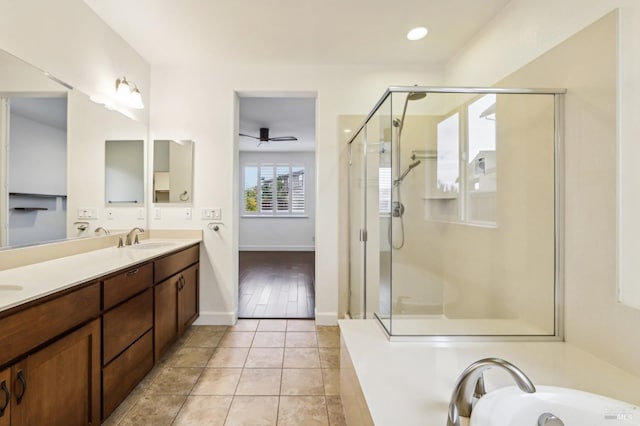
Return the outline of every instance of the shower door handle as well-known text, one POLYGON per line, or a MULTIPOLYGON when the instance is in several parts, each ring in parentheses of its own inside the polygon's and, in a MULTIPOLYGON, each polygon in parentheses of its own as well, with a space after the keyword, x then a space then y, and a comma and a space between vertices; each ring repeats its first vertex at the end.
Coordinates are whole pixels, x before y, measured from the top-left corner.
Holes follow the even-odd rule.
POLYGON ((366 242, 367 240, 367 230, 365 229, 360 229, 359 238, 360 241, 362 242, 366 242))

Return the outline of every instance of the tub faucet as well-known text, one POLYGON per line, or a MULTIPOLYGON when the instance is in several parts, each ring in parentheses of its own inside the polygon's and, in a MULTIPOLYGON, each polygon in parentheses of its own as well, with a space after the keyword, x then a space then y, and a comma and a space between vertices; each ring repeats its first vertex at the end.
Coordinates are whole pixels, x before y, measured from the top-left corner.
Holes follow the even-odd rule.
POLYGON ((468 366, 459 377, 451 397, 448 412, 447 426, 460 426, 460 416, 469 417, 471 416, 473 398, 479 398, 485 394, 483 375, 483 371, 493 367, 498 367, 508 372, 515 381, 517 385, 523 392, 532 393, 536 391, 535 387, 528 377, 518 368, 509 362, 499 358, 486 358, 477 361, 468 366))
POLYGON ((138 227, 135 227, 127 234, 126 239, 126 245, 138 244, 139 242, 138 237, 138 233, 146 232, 142 228, 138 227))

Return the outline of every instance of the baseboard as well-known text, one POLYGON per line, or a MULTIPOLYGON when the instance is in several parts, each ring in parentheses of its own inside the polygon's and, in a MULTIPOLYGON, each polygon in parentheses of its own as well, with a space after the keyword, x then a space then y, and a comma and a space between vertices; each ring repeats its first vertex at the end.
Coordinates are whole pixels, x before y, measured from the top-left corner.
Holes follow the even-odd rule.
POLYGON ((237 320, 237 315, 233 312, 227 312, 205 311, 201 311, 198 319, 194 323, 194 325, 234 325, 237 320))
POLYGON ((311 245, 310 246, 304 245, 288 245, 284 246, 262 245, 243 245, 239 247, 239 251, 315 251, 315 246, 311 245))
POLYGON ((315 319, 316 325, 327 326, 333 326, 337 325, 338 316, 336 312, 318 312, 316 311, 315 315, 315 319))

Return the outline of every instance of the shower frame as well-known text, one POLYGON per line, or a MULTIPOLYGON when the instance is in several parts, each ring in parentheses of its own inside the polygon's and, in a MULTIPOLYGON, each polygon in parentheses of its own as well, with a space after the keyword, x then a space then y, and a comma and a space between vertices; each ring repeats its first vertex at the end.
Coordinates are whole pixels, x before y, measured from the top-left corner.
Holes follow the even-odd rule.
MULTIPOLYGON (((554 334, 544 335, 508 334, 422 335, 393 335, 391 326, 387 329, 378 315, 374 313, 374 318, 390 341, 432 341, 436 342, 475 341, 564 341, 564 199, 564 96, 568 90, 561 88, 510 88, 488 87, 449 87, 427 86, 389 86, 348 141, 349 149, 349 189, 348 200, 352 199, 351 189, 353 156, 352 144, 362 132, 364 139, 364 151, 363 160, 366 165, 367 158, 367 125, 392 94, 413 93, 471 94, 520 95, 553 95, 554 117, 554 273, 554 334)), ((366 305, 367 301, 367 225, 365 220, 359 227, 360 242, 363 246, 363 264, 361 268, 363 272, 363 289, 364 319, 368 318, 366 305)), ((352 262, 348 261, 349 285, 348 294, 351 299, 351 274, 352 262)), ((349 238, 354 225, 349 213, 349 238)), ((367 171, 365 166, 364 171, 364 181, 367 182, 367 171)), ((364 203, 366 207, 367 194, 364 190, 364 203)), ((389 288, 393 289, 393 280, 391 279, 389 288)), ((392 101, 390 117, 393 117, 392 101)), ((350 300, 347 304, 351 310, 350 300)))

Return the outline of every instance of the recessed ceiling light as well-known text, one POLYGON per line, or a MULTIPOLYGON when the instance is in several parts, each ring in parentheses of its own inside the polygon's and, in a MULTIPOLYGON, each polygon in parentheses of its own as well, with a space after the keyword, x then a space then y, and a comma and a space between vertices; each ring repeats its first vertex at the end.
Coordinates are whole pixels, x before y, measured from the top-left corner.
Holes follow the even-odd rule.
POLYGON ((418 27, 410 30, 407 34, 407 38, 412 41, 416 41, 421 39, 425 37, 428 33, 428 29, 425 27, 418 27))
POLYGON ((350 133, 353 131, 350 129, 344 129, 344 133, 350 133))

